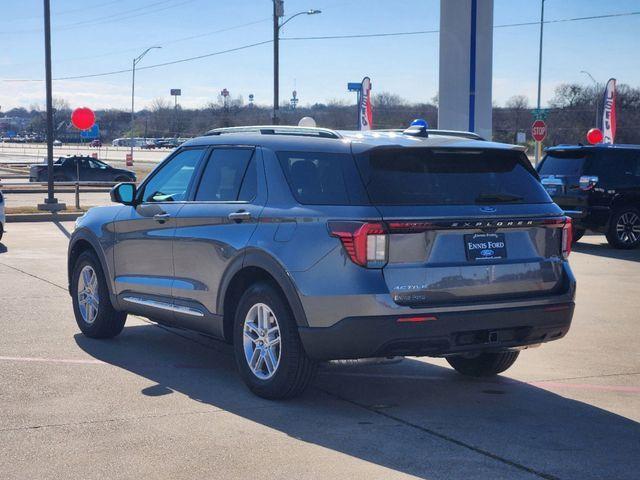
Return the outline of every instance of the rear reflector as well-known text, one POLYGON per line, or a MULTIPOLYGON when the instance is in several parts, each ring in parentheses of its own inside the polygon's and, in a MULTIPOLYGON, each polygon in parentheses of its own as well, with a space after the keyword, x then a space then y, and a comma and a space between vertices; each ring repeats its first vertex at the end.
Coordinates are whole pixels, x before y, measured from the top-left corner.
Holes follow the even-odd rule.
POLYGON ((410 317, 402 317, 397 319, 397 323, 418 323, 437 320, 437 317, 433 316, 414 316, 410 317))

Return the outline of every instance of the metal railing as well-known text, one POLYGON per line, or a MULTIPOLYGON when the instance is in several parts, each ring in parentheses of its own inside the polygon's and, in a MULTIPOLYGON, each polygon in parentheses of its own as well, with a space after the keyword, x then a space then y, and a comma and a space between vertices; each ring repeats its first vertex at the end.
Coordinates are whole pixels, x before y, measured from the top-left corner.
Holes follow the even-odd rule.
MULTIPOLYGON (((121 182, 84 181, 54 181, 54 187, 74 187, 75 201, 75 208, 80 210, 80 199, 81 187, 91 187, 100 188, 100 190, 92 190, 92 192, 107 192, 114 186, 121 182)), ((42 192, 46 191, 46 187, 48 186, 48 182, 38 181, 2 183, 0 180, 0 189, 8 187, 12 187, 39 186, 43 187, 42 192)), ((6 194, 18 194, 37 193, 26 189, 15 189, 11 188, 3 192, 6 194)))

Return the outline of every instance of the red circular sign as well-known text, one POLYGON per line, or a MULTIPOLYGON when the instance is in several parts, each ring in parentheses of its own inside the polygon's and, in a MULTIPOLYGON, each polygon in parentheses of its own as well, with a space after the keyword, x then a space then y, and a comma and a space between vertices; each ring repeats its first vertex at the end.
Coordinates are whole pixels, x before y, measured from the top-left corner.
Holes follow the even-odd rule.
POLYGON ((86 107, 82 107, 74 110, 71 116, 71 121, 74 126, 80 130, 87 130, 93 127, 95 123, 95 116, 94 112, 90 109, 86 107))
POLYGON ((587 139, 589 143, 593 145, 594 144, 601 143, 603 139, 603 134, 601 130, 596 128, 593 128, 588 131, 587 135, 587 139))
POLYGON ((536 120, 532 125, 531 129, 532 137, 538 142, 542 142, 546 138, 547 132, 547 127, 546 123, 542 120, 536 120))

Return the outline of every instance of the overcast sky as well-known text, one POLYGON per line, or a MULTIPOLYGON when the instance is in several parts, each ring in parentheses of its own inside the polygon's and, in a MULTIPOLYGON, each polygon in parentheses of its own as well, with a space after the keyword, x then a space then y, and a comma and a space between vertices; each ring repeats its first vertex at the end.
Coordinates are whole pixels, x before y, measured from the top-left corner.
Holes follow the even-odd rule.
MULTIPOLYGON (((132 59, 150 45, 160 45, 164 48, 150 52, 138 66, 142 67, 222 51, 272 39, 271 0, 52 0, 53 78, 69 77, 130 69, 132 59)), ((417 35, 358 39, 290 40, 281 42, 281 98, 287 99, 295 87, 302 105, 336 99, 354 101, 345 84, 371 76, 374 92, 391 91, 410 101, 428 101, 438 92, 438 33, 426 33, 417 35)), ((640 87, 640 15, 545 24, 543 76, 543 104, 550 98, 556 85, 566 82, 592 82, 579 71, 587 70, 601 83, 614 76, 620 82, 640 87)), ((257 103, 270 104, 272 96, 272 44, 266 44, 234 52, 137 72, 136 103, 142 108, 160 96, 169 99, 169 88, 182 88, 182 105, 199 107, 216 98, 219 91, 226 87, 233 96, 254 94, 257 103)), ((297 37, 438 30, 439 24, 439 0, 285 0, 286 15, 312 8, 322 9, 323 14, 296 18, 283 29, 282 37, 297 37)), ((13 107, 44 103, 44 84, 40 81, 7 81, 11 79, 40 80, 44 78, 42 0, 4 1, 0 18, 0 105, 3 112, 13 107)), ((494 60, 493 99, 500 106, 512 95, 523 94, 535 103, 539 26, 494 28, 494 60)), ((84 105, 95 108, 130 108, 131 74, 127 72, 103 77, 54 81, 54 96, 66 99, 72 107, 84 105)), ((552 20, 640 11, 640 0, 546 0, 545 19, 552 20)), ((494 25, 539 21, 540 2, 535 0, 495 0, 494 25)))

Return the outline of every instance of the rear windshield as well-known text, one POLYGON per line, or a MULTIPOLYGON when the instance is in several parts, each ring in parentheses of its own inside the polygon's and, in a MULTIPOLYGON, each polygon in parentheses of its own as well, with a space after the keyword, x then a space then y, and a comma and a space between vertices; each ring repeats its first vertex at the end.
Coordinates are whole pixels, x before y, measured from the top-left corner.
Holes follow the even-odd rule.
POLYGON ((357 162, 371 202, 377 205, 428 205, 502 203, 547 203, 551 201, 537 178, 535 172, 523 152, 484 149, 478 150, 400 148, 375 150, 357 157, 357 162))
POLYGON ((539 169, 539 174, 544 175, 579 176, 583 174, 583 170, 586 157, 584 152, 577 151, 577 152, 548 153, 539 169))

